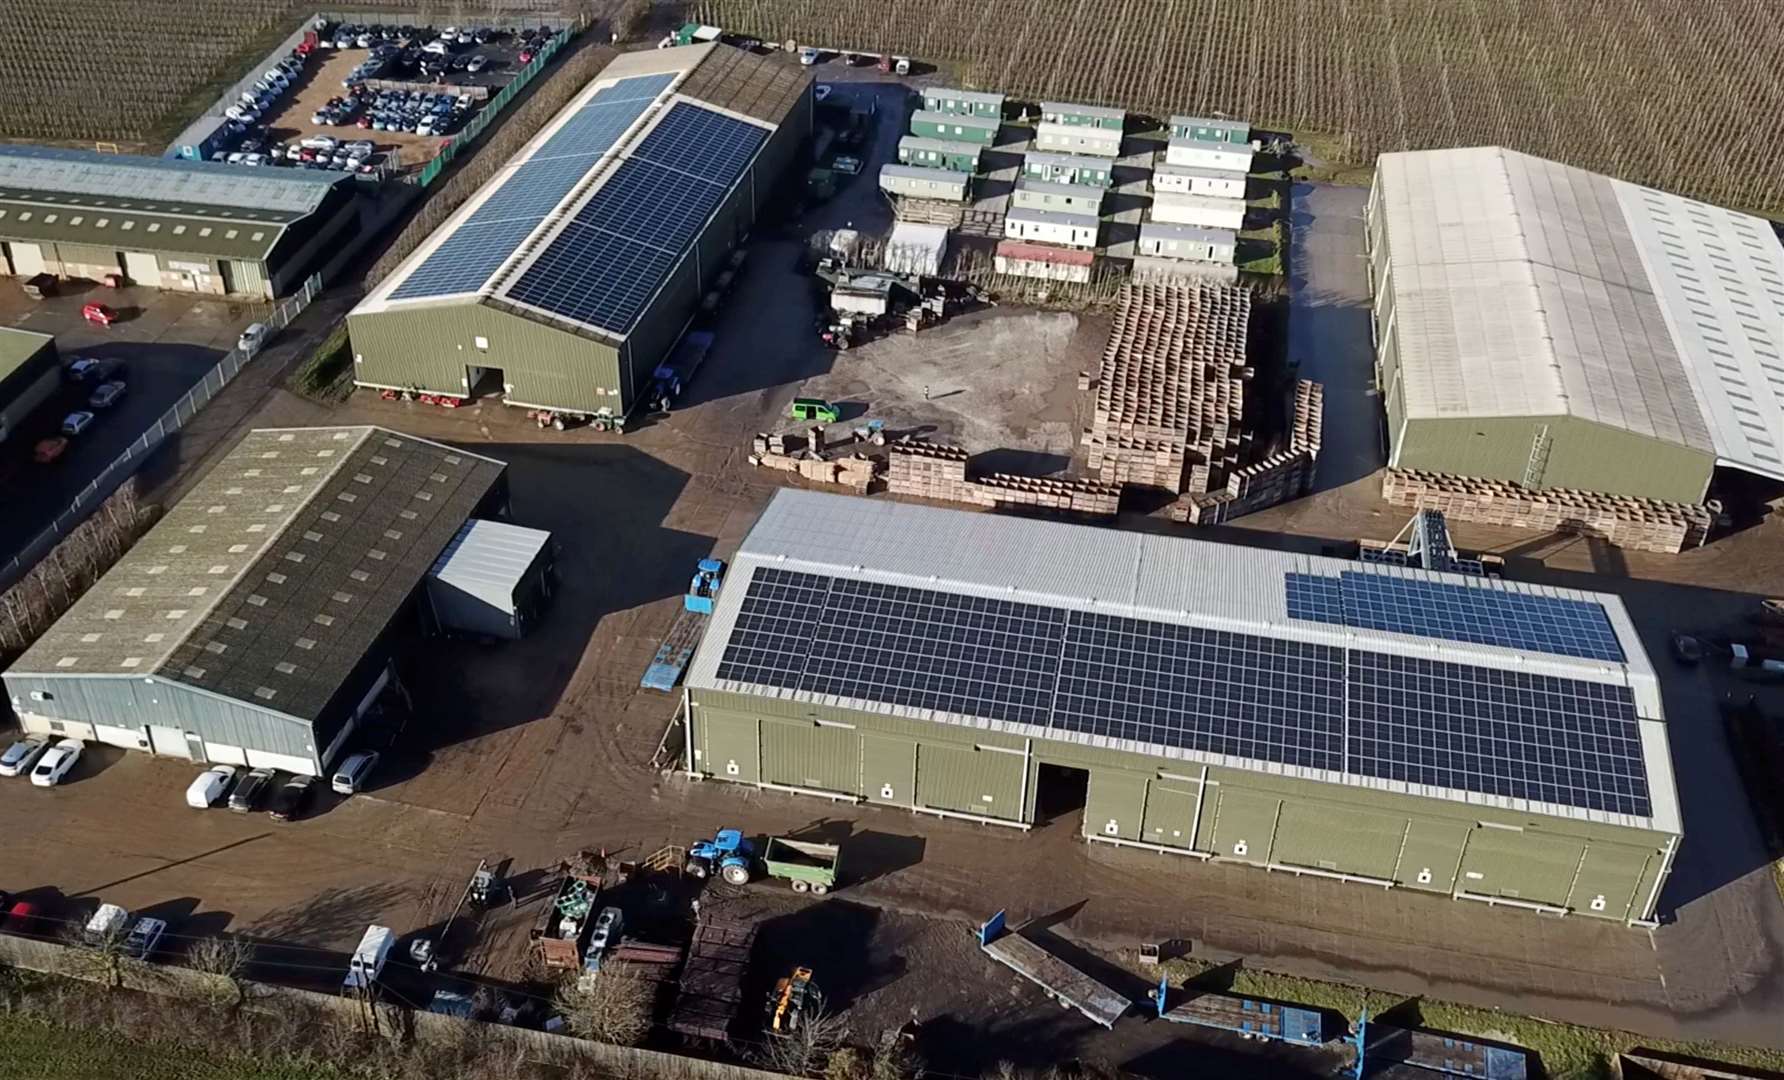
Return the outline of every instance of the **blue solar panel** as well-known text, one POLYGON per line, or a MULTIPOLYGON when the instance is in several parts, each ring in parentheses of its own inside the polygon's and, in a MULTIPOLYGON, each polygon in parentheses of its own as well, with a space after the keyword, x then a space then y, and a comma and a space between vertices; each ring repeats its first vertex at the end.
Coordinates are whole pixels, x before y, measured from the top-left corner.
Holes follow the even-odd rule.
POLYGON ((628 160, 620 164, 577 214, 575 220, 679 256, 721 200, 722 190, 708 183, 690 183, 687 178, 642 161, 628 160))
POLYGON ((767 135, 764 129, 703 109, 678 103, 613 171, 574 216, 574 225, 558 236, 506 293, 511 299, 617 333, 628 333, 647 301, 700 232, 767 135), (644 258, 636 249, 646 249, 667 259, 644 258), (653 277, 639 278, 640 273, 661 264, 653 277))
POLYGON ((1350 718, 1349 770, 1359 775, 1618 813, 1650 816, 1651 808, 1632 693, 1627 687, 1352 650, 1349 655, 1348 703, 1350 718))
POLYGON ((1336 577, 1288 573, 1285 584, 1289 617, 1310 621, 1619 663, 1626 657, 1602 605, 1595 602, 1518 593, 1490 588, 1347 570, 1336 577))
POLYGON ((536 219, 527 218, 476 224, 464 223, 451 235, 390 294, 392 300, 445 295, 474 291, 484 284, 507 256, 525 239, 536 223, 536 219))
POLYGON ((630 156, 728 187, 747 164, 767 136, 766 129, 684 102, 677 102, 639 143, 630 156))
POLYGON ((676 256, 626 239, 600 229, 571 223, 547 246, 521 276, 507 290, 508 297, 589 325, 605 327, 621 333, 628 331, 649 298, 673 266, 676 256))
POLYGON ((476 211, 391 294, 391 299, 410 299, 474 291, 483 286, 502 263, 609 150, 674 78, 673 74, 635 77, 601 89, 540 146, 531 159, 512 170, 476 211))
POLYGON ((754 571, 715 673, 718 679, 1112 739, 1531 801, 1646 816, 1651 810, 1633 695, 1627 687, 1385 654, 760 566, 754 571))

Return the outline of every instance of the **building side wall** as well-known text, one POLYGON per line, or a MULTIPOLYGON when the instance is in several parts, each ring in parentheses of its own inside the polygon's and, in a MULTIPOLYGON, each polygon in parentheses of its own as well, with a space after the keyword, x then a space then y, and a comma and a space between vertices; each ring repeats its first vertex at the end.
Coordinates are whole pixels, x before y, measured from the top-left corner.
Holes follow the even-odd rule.
POLYGON ((691 771, 704 777, 781 787, 1018 826, 1032 824, 1046 765, 1082 769, 1089 775, 1082 831, 1092 839, 1244 863, 1284 872, 1327 876, 1499 903, 1562 909, 1621 921, 1646 919, 1672 838, 1659 833, 1220 767, 849 710, 710 690, 692 690, 691 771))
POLYGON ((607 392, 619 386, 618 349, 614 346, 468 301, 429 307, 350 315, 348 322, 358 384, 374 387, 415 388, 423 391, 461 395, 470 392, 468 367, 501 368, 511 401, 591 412, 620 400, 607 392), (488 345, 480 349, 479 337, 488 345))
MULTIPOLYGON (((1390 458, 1396 467, 1524 483, 1537 437, 1546 429, 1547 455, 1539 454, 1533 487, 1578 489, 1684 503, 1700 502, 1705 495, 1714 467, 1714 456, 1643 436, 1570 417, 1516 417, 1508 418, 1403 419, 1390 458)), ((1389 391, 1398 396, 1402 389, 1393 381, 1389 391)))
POLYGON ((111 677, 53 676, 5 674, 5 686, 25 730, 95 740, 142 750, 151 750, 149 727, 172 729, 197 735, 206 743, 245 748, 306 760, 312 758, 312 731, 308 723, 232 699, 213 696, 158 677, 111 677), (45 701, 32 699, 33 691, 47 696, 45 701))

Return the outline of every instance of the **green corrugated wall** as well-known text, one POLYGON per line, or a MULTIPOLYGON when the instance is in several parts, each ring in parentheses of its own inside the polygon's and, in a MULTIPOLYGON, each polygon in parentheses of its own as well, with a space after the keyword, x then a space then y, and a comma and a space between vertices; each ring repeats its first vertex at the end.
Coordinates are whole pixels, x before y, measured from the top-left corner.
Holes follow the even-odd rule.
POLYGON ((1540 487, 1580 489, 1676 502, 1694 503, 1703 499, 1715 464, 1714 455, 1570 417, 1406 419, 1390 458, 1397 467, 1503 480, 1522 484, 1537 433, 1547 426, 1549 443, 1546 465, 1540 470, 1540 487))

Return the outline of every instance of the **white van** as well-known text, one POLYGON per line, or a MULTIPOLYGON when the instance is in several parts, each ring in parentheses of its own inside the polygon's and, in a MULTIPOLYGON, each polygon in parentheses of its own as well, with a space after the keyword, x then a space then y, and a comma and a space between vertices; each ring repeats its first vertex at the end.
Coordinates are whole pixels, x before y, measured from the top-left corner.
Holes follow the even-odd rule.
POLYGON ((85 925, 82 935, 89 944, 99 945, 109 940, 122 938, 130 921, 129 911, 115 904, 103 903, 85 925))
POLYGON ((351 959, 342 987, 343 994, 354 994, 370 986, 380 975, 394 940, 393 932, 388 927, 369 925, 351 959))

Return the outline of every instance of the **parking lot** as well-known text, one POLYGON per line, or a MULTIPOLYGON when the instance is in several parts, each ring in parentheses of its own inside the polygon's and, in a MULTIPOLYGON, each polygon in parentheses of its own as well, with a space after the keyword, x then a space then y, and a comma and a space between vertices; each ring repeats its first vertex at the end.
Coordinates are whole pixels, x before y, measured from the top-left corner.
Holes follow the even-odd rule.
MULTIPOLYGON (((444 136, 403 131, 381 131, 357 127, 357 119, 368 114, 366 109, 354 110, 342 124, 316 124, 313 117, 324 106, 348 93, 344 81, 370 54, 369 48, 322 48, 313 53, 299 78, 279 100, 279 109, 265 120, 266 134, 271 143, 288 145, 319 134, 345 141, 370 140, 379 155, 396 152, 403 168, 413 168, 433 158, 438 150, 463 124, 450 128, 444 136)), ((382 79, 435 88, 433 92, 455 94, 460 88, 479 87, 491 94, 505 86, 525 64, 517 58, 525 46, 512 30, 486 44, 458 47, 453 56, 483 56, 486 64, 480 72, 450 71, 438 82, 417 71, 384 73, 382 79)), ((481 106, 474 103, 465 116, 466 120, 481 106)))
MULTIPOLYGON (((374 423, 466 446, 509 462, 514 520, 557 536, 560 586, 550 613, 527 640, 491 645, 456 640, 416 643, 403 666, 414 715, 363 796, 325 802, 300 822, 187 808, 180 795, 197 770, 191 764, 95 748, 56 790, 0 780, 0 816, 30 829, 9 857, 5 888, 70 915, 107 900, 175 921, 174 934, 238 933, 281 944, 261 952, 262 974, 328 984, 369 922, 409 935, 437 926, 480 858, 496 863, 532 897, 557 860, 586 847, 635 858, 729 825, 757 834, 814 833, 841 840, 855 853, 842 891, 818 903, 750 889, 732 902, 759 906, 772 963, 791 962, 797 942, 812 942, 863 1033, 917 1018, 940 1037, 931 1065, 966 1074, 1005 1058, 1027 1065, 1082 1058, 1157 1076, 1190 1071, 1164 1047, 1195 1046, 1194 1068, 1255 1068, 1254 1045, 1128 1020, 1112 1035, 1065 1018, 1033 988, 974 953, 969 927, 1002 906, 1013 918, 1060 917, 1055 929, 1113 964, 1139 943, 1182 937, 1204 959, 1242 958, 1281 971, 1675 1037, 1784 1044, 1776 1019, 1784 994, 1784 918, 1715 715, 1718 698, 1750 689, 1705 671, 1669 679, 1666 700, 1688 835, 1663 905, 1670 922, 1652 933, 1083 843, 1074 812, 1024 833, 686 779, 650 765, 676 699, 637 687, 699 556, 732 553, 782 475, 753 471, 743 459, 750 435, 782 426, 788 400, 814 386, 880 411, 896 398, 913 424, 934 423, 983 449, 1051 447, 1067 357, 1094 324, 1012 307, 979 314, 909 340, 948 359, 837 356, 815 341, 812 288, 796 268, 808 231, 885 220, 872 174, 898 130, 884 118, 866 169, 794 228, 760 228, 743 277, 720 317, 717 347, 683 407, 624 436, 542 431, 488 399, 453 411, 359 394, 336 408, 274 392, 240 426, 374 423), (946 369, 988 365, 973 342, 999 335, 1008 371, 1034 380, 947 396, 946 369), (1020 371, 1021 342, 1043 340, 1046 373, 1020 371), (931 379, 893 358, 940 365, 931 379), (1016 430, 1032 408, 1033 435, 1016 430)), ((1737 618, 1748 596, 1650 581, 1619 580, 1519 562, 1515 576, 1622 592, 1656 656, 1683 612, 1704 623, 1737 618)), ((1317 548, 1322 538, 1392 534, 1400 523, 1379 509, 1318 517, 1305 502, 1224 533, 1235 540, 1317 548)), ((468 976, 511 980, 523 972, 533 905, 490 913, 457 965, 468 976)), ((171 341, 204 328, 210 349, 225 349, 242 321, 175 313, 208 302, 168 294, 144 300, 171 341)), ((1784 587, 1775 527, 1727 541, 1755 553, 1740 593, 1784 587)), ((36 330, 61 306, 7 318, 36 330)), ((1757 687, 1767 708, 1784 711, 1784 691, 1757 687)), ((1335 507, 1364 507, 1358 481, 1335 507)), ((74 327, 68 350, 91 343, 74 327)))
POLYGON ((0 280, 0 324, 55 335, 63 361, 76 356, 122 361, 128 392, 116 405, 97 413, 92 426, 73 439, 59 460, 44 465, 32 460, 36 442, 55 436, 66 413, 89 408, 85 400, 93 387, 70 384, 35 412, 28 424, 0 447, 0 494, 7 511, 0 515, 0 550, 6 557, 46 527, 96 475, 163 414, 232 348, 241 330, 256 317, 254 306, 187 294, 135 288, 111 289, 80 281, 63 281, 58 296, 34 301, 11 279, 0 280), (127 316, 111 327, 96 326, 81 319, 81 306, 92 299, 102 301, 127 316))

